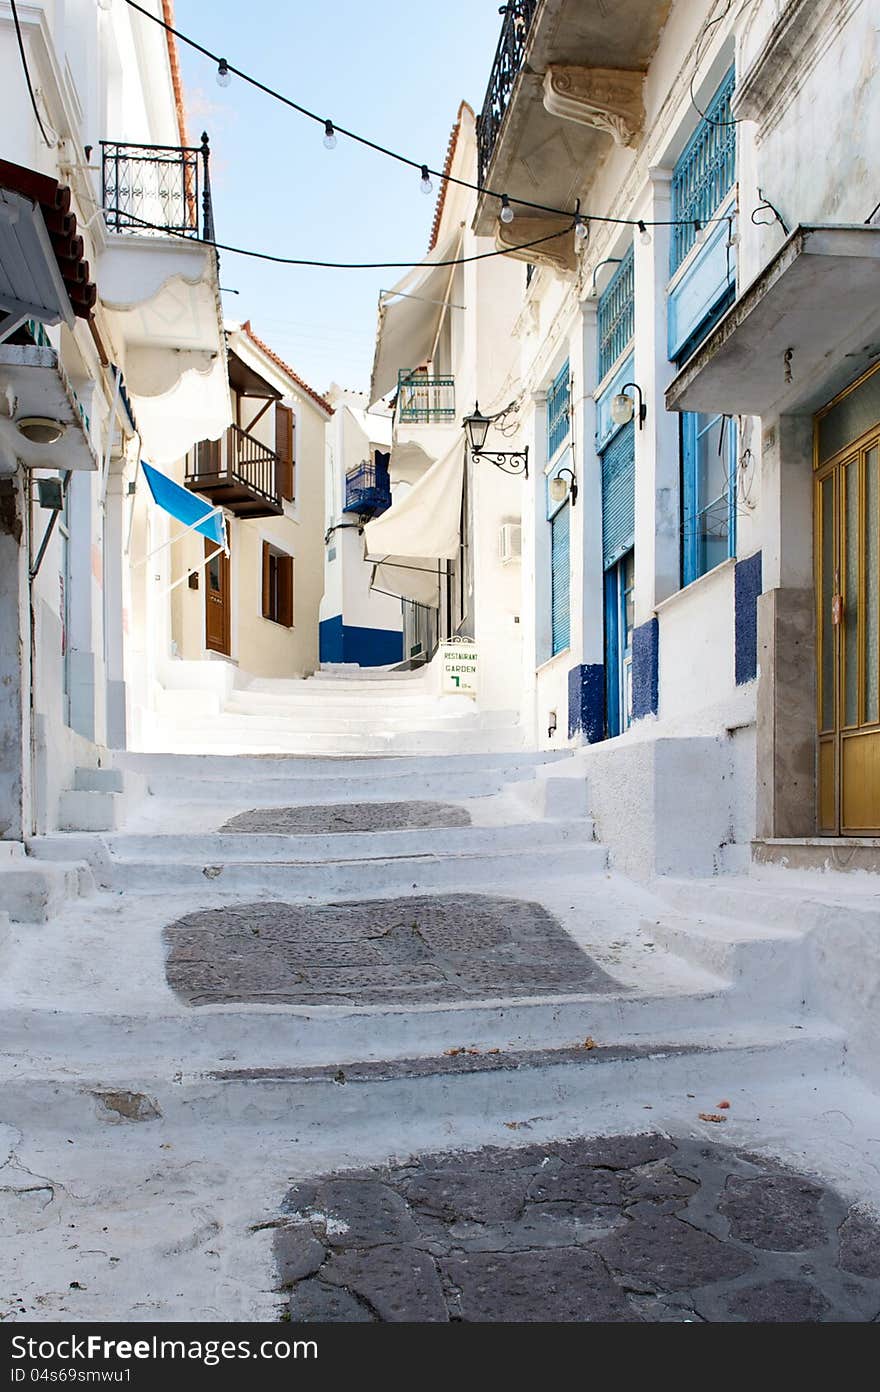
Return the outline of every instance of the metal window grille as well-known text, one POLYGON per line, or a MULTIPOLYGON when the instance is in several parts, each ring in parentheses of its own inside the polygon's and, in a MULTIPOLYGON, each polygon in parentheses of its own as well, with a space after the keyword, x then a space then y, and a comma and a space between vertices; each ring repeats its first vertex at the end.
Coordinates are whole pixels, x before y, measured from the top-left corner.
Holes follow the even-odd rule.
POLYGON ((625 350, 634 335, 634 288, 633 249, 631 245, 599 299, 597 315, 599 346, 598 380, 602 379, 625 350))
POLYGON ((570 371, 568 359, 553 382, 548 392, 547 403, 548 460, 552 458, 570 435, 570 371))
POLYGON ((551 620, 552 656, 570 647, 570 507, 567 503, 551 520, 551 620))
POLYGON ((718 89, 674 168, 672 182, 672 218, 677 222, 672 228, 670 259, 670 274, 674 272, 687 256, 696 239, 695 222, 706 223, 713 215, 735 182, 736 144, 736 128, 731 111, 731 99, 735 84, 735 69, 731 68, 718 89))

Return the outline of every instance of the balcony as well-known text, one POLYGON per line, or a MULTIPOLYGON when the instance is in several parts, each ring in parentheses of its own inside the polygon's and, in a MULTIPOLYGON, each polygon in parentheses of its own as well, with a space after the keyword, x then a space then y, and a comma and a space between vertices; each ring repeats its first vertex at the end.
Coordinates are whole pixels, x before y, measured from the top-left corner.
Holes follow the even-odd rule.
POLYGON ((184 456, 198 441, 218 435, 229 425, 231 416, 220 303, 217 254, 212 244, 214 233, 207 134, 198 147, 149 146, 115 141, 102 141, 102 197, 106 235, 97 270, 98 293, 115 341, 122 350, 122 366, 147 453, 157 464, 170 463, 184 456))
POLYGON ((203 133, 200 147, 169 147, 102 141, 102 204, 109 231, 143 235, 166 235, 213 240, 214 232, 209 171, 209 144, 207 134, 203 133))
MULTIPOLYGON (((517 208, 513 225, 498 224, 499 194, 558 209, 572 209, 576 198, 584 196, 612 141, 625 147, 639 144, 644 120, 642 84, 670 9, 669 0, 619 0, 613 5, 585 5, 582 0, 511 0, 507 7, 484 103, 477 124, 479 183, 494 190, 479 199, 475 229, 480 235, 499 235, 513 247, 551 230, 555 215, 542 209, 517 208)), ((558 219, 561 238, 523 255, 524 259, 549 262, 569 271, 576 264, 570 240, 570 219, 558 219)))
POLYGON ((386 511, 391 505, 391 494, 387 463, 372 463, 365 461, 347 473, 345 484, 345 505, 342 511, 370 518, 375 517, 386 511))
POLYGON ((273 450, 237 426, 232 424, 221 439, 200 441, 187 458, 185 484, 187 488, 226 508, 238 518, 254 518, 283 515, 283 506, 279 484, 279 457, 273 450))
POLYGON ((401 424, 449 424, 455 422, 455 401, 454 376, 427 376, 411 370, 400 370, 398 374, 396 421, 401 424))

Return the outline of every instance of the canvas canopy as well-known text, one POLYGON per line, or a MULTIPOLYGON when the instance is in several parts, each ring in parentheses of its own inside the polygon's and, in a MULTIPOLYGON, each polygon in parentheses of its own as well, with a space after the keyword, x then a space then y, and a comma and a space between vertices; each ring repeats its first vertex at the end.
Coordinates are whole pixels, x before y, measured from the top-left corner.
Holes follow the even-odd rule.
POLYGON ((455 234, 435 249, 429 258, 410 271, 392 290, 383 293, 380 299, 377 334, 371 382, 370 401, 374 403, 397 387, 399 369, 411 370, 426 362, 432 351, 449 289, 451 267, 439 264, 457 256, 461 236, 460 229, 455 234))
POLYGON ((459 436, 450 450, 440 459, 387 511, 365 526, 365 557, 375 563, 371 587, 437 607, 439 604, 441 579, 446 570, 439 562, 455 560, 459 552, 462 494, 464 470, 464 439, 459 436))

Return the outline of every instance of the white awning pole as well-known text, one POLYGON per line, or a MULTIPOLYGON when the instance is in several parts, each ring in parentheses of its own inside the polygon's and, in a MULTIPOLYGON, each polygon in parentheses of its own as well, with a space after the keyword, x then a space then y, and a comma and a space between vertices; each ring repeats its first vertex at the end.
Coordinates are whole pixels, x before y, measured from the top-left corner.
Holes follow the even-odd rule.
POLYGON ((218 555, 225 552, 225 547, 219 546, 196 566, 188 569, 186 573, 160 592, 158 597, 163 598, 172 591, 189 579, 190 575, 194 574, 203 569, 218 555))
MULTIPOLYGON (((222 506, 217 506, 188 526, 181 532, 159 546, 142 558, 132 563, 132 569, 145 565, 151 558, 159 553, 202 525, 212 517, 222 514, 223 510, 222 506)), ((225 545, 222 549, 226 550, 225 545)))

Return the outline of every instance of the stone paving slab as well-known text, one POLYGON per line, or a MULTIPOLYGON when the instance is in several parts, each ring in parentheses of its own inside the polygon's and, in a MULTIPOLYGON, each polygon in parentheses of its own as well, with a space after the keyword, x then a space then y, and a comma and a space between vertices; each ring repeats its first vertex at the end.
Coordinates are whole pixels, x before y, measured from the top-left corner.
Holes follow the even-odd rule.
POLYGON ((435 801, 394 801, 255 808, 238 814, 220 826, 220 832, 287 835, 373 832, 408 829, 426 829, 470 826, 472 818, 465 807, 435 801))
POLYGON ((279 1290, 287 1296, 291 1322, 335 1321, 816 1322, 870 1322, 880 1320, 880 1226, 872 1215, 848 1203, 826 1184, 741 1150, 649 1133, 420 1156, 408 1162, 321 1177, 294 1185, 285 1198, 274 1239, 279 1290))
POLYGON ((180 999, 192 1006, 211 1004, 398 1004, 609 992, 622 988, 578 946, 559 922, 540 904, 477 894, 462 894, 314 905, 257 902, 203 910, 188 914, 164 929, 167 980, 180 999))

